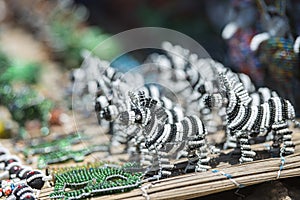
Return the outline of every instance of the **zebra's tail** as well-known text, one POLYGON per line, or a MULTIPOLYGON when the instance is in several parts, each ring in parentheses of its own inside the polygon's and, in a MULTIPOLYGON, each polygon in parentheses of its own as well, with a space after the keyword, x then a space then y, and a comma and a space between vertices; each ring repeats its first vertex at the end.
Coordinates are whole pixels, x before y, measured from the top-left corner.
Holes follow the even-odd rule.
POLYGON ((213 154, 219 154, 220 153, 220 149, 218 148, 214 145, 209 145, 209 149, 212 155, 213 154))
POLYGON ((292 120, 294 124, 295 129, 296 128, 300 128, 300 122, 295 119, 292 120))

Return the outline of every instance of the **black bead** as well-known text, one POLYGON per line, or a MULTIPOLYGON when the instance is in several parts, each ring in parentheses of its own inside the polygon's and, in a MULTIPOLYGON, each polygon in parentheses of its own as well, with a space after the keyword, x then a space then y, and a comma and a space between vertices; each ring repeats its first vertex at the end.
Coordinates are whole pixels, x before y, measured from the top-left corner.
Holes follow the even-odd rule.
POLYGON ((29 182, 27 180, 31 177, 37 174, 41 174, 41 172, 37 171, 32 171, 28 173, 27 176, 26 181, 29 186, 35 189, 41 190, 40 189, 44 186, 45 181, 43 181, 42 177, 36 178, 34 179, 29 182))

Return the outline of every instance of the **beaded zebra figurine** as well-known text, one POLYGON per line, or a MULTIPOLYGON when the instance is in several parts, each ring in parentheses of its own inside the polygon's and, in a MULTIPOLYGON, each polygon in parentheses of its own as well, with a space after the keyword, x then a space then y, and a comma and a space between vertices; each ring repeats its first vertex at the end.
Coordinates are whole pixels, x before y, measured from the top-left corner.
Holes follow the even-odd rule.
MULTIPOLYGON (((225 110, 219 110, 217 116, 212 113, 204 104, 203 101, 207 94, 215 92, 218 87, 217 83, 219 78, 215 75, 219 72, 225 73, 230 78, 234 78, 238 82, 242 83, 243 87, 250 93, 250 97, 254 100, 247 102, 253 105, 259 105, 270 98, 278 96, 276 92, 264 87, 256 89, 249 76, 242 73, 235 73, 231 70, 220 63, 208 58, 198 58, 198 56, 177 45, 173 45, 167 41, 162 44, 162 48, 166 51, 167 55, 152 54, 149 56, 148 61, 153 63, 159 68, 158 72, 163 72, 164 76, 171 88, 178 94, 183 96, 183 101, 186 106, 185 109, 187 114, 193 114, 200 115, 201 120, 205 123, 209 133, 214 132, 225 125, 225 110), (220 120, 222 124, 218 123, 215 119, 219 116, 221 116, 220 120), (197 109, 198 113, 195 113, 195 106, 197 109), (190 96, 187 100, 186 96, 190 96)), ((234 143, 228 141, 228 147, 235 147, 234 143)), ((229 141, 231 141, 230 137, 227 137, 229 141)))
MULTIPOLYGON (((278 97, 278 94, 274 91, 266 87, 261 87, 257 89, 256 89, 249 76, 245 74, 241 73, 236 73, 232 72, 229 68, 225 68, 223 65, 219 64, 215 66, 217 72, 219 73, 223 73, 228 79, 233 80, 232 85, 233 83, 232 87, 235 93, 238 94, 241 99, 241 102, 243 105, 256 106, 263 104, 264 102, 268 100, 272 97, 278 97)), ((224 149, 232 148, 236 148, 237 146, 235 135, 231 134, 229 129, 226 129, 226 140, 223 146, 224 149)), ((223 107, 219 112, 222 117, 224 125, 225 128, 226 126, 226 112, 223 107)))
MULTIPOLYGON (((121 73, 110 67, 107 67, 104 73, 103 72, 96 82, 97 86, 95 104, 95 109, 99 124, 104 120, 109 121, 110 125, 110 132, 112 133, 111 144, 120 143, 127 145, 126 149, 131 153, 137 150, 128 143, 134 143, 137 141, 131 141, 135 135, 139 135, 140 129, 136 127, 130 127, 126 128, 121 124, 116 119, 120 112, 124 111, 128 106, 125 100, 125 93, 128 88, 132 88, 124 79, 120 79, 117 77, 125 77, 121 73)), ((174 104, 172 100, 165 96, 163 92, 161 92, 159 86, 155 84, 147 84, 139 89, 146 92, 150 96, 156 100, 163 106, 167 108, 166 111, 168 115, 168 121, 172 123, 182 119, 183 117, 183 109, 178 104, 174 104)))
POLYGON ((183 151, 187 152, 187 157, 189 161, 186 170, 192 169, 196 171, 205 171, 211 167, 207 166, 210 159, 207 156, 207 147, 205 137, 207 134, 205 127, 200 119, 196 115, 186 117, 179 122, 171 124, 170 123, 166 123, 167 115, 162 107, 157 107, 157 101, 150 98, 146 98, 144 92, 140 91, 138 94, 132 93, 129 94, 132 105, 131 109, 120 114, 120 121, 125 125, 135 124, 141 127, 143 136, 143 143, 141 143, 142 148, 148 153, 158 158, 159 170, 159 174, 155 178, 159 178, 163 175, 171 175, 171 172, 163 169, 171 169, 175 166, 171 164, 163 164, 165 163, 169 163, 169 159, 165 157, 161 158, 166 154, 163 152, 170 152, 174 155, 177 152, 183 151))
POLYGON ((233 87, 233 83, 223 73, 219 74, 221 83, 224 87, 225 94, 219 93, 208 96, 205 101, 207 106, 212 107, 219 107, 225 103, 227 120, 227 127, 230 131, 239 141, 242 155, 239 161, 244 162, 252 161, 256 154, 251 148, 249 142, 249 137, 256 136, 261 134, 265 135, 268 132, 273 131, 274 136, 273 141, 273 151, 276 152, 280 147, 280 156, 282 156, 294 153, 294 145, 292 141, 292 131, 290 131, 288 121, 292 120, 298 127, 300 123, 295 120, 295 113, 294 108, 288 100, 278 97, 272 97, 266 102, 258 106, 253 106, 242 104, 241 97, 234 92, 233 87))
MULTIPOLYGON (((147 96, 151 97, 152 101, 156 101, 158 107, 163 107, 163 111, 165 115, 166 119, 165 123, 173 124, 183 120, 184 116, 184 110, 180 104, 176 103, 165 95, 165 91, 156 84, 147 84, 142 87, 138 89, 138 90, 143 92, 145 96, 147 96)), ((139 144, 140 144, 143 139, 142 133, 142 129, 135 125, 131 125, 133 126, 127 128, 126 135, 127 138, 131 138, 131 139, 130 143, 139 144)), ((127 153, 133 154, 137 153, 136 150, 138 150, 135 145, 129 145, 132 150, 127 153), (135 146, 135 148, 132 147, 135 146)))

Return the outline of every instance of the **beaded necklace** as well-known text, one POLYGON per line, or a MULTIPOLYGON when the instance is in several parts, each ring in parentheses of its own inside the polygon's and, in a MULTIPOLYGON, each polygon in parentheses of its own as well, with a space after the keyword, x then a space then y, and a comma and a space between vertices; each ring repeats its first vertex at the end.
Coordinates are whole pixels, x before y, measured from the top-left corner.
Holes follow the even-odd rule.
POLYGON ((46 176, 42 172, 37 170, 33 170, 29 167, 23 165, 18 157, 9 154, 9 153, 5 148, 1 147, 0 150, 0 163, 2 167, 5 171, 0 174, 1 180, 0 196, 6 196, 9 200, 15 199, 19 200, 32 199, 36 199, 39 195, 41 189, 44 185, 46 181, 52 179, 52 177, 46 176), (32 191, 36 191, 35 193, 32 191), (9 180, 2 180, 7 179, 9 180))

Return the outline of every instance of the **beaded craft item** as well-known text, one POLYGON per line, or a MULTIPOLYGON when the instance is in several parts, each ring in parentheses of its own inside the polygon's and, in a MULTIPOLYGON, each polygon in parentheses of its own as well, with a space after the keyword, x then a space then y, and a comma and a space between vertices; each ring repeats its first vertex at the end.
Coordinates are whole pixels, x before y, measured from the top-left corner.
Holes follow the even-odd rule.
POLYGON ((186 170, 205 171, 211 167, 208 166, 209 158, 207 155, 207 144, 205 138, 207 132, 201 120, 196 116, 188 116, 178 122, 171 124, 166 122, 167 115, 162 107, 157 106, 157 101, 153 100, 152 98, 146 97, 144 92, 141 91, 137 94, 133 93, 129 93, 131 105, 131 109, 120 114, 120 120, 123 124, 128 125, 135 124, 142 129, 142 134, 141 147, 143 152, 150 156, 143 155, 142 161, 149 157, 151 165, 156 161, 151 159, 156 157, 159 167, 158 175, 152 178, 159 178, 163 175, 171 175, 171 172, 167 169, 172 169, 174 165, 170 164, 166 156, 167 152, 173 155, 180 152, 184 154, 189 160, 186 170))
POLYGON ((19 123, 20 129, 20 137, 26 137, 25 124, 27 121, 37 119, 41 121, 41 132, 43 136, 49 134, 48 124, 49 116, 50 109, 52 108, 52 102, 45 98, 40 94, 35 91, 29 87, 24 87, 22 91, 16 91, 9 85, 5 85, 0 87, 0 93, 1 99, 0 104, 5 105, 9 110, 12 115, 13 120, 19 123))
POLYGON ((295 36, 291 30, 289 17, 286 14, 287 2, 284 0, 271 2, 267 5, 264 0, 257 1, 261 9, 260 11, 262 24, 264 29, 263 32, 254 36, 251 41, 251 48, 258 56, 259 60, 266 71, 266 76, 268 77, 265 81, 267 86, 268 85, 276 88, 281 96, 290 100, 294 105, 297 111, 299 111, 299 106, 297 103, 300 98, 298 91, 299 89, 299 50, 300 40, 299 35, 295 40, 295 36))
POLYGON ((242 98, 248 94, 241 90, 240 94, 235 92, 233 86, 234 81, 227 78, 224 74, 220 74, 220 80, 222 85, 224 85, 224 94, 220 93, 212 95, 206 98, 206 104, 210 107, 220 107, 224 102, 226 105, 227 127, 236 137, 240 141, 242 156, 241 154, 240 162, 245 162, 252 161, 256 153, 252 151, 249 142, 249 137, 254 136, 272 131, 274 135, 272 148, 276 153, 278 149, 281 157, 282 156, 294 153, 294 145, 292 141, 292 131, 290 131, 288 121, 291 120, 297 125, 300 123, 295 120, 295 113, 294 108, 289 101, 279 97, 272 97, 266 102, 258 106, 251 106, 243 104, 242 98))
POLYGON ((76 169, 63 170, 63 172, 59 172, 54 174, 54 192, 50 193, 50 198, 53 199, 61 198, 66 199, 80 199, 98 195, 111 194, 122 192, 129 191, 140 186, 142 177, 142 173, 132 173, 124 171, 122 168, 103 166, 97 167, 93 167, 83 167, 76 169))
MULTIPOLYGON (((213 92, 220 91, 216 74, 223 73, 231 79, 234 79, 236 84, 238 83, 242 85, 249 93, 250 98, 245 99, 245 104, 260 105, 272 97, 278 97, 278 94, 266 87, 256 88, 248 75, 241 73, 235 73, 221 64, 211 59, 199 59, 196 55, 177 45, 175 46, 165 41, 162 46, 167 52, 173 52, 166 56, 155 54, 149 56, 148 62, 152 62, 157 65, 164 74, 170 74, 164 76, 172 89, 172 85, 175 85, 173 90, 178 92, 177 94, 182 95, 181 100, 185 106, 185 113, 190 114, 196 111, 195 108, 200 112, 194 114, 197 114, 205 124, 208 131, 208 133, 213 133, 220 129, 223 129, 226 125, 226 117, 225 108, 218 109, 217 113, 213 112, 205 106, 204 101, 203 101, 208 94, 213 92), (180 90, 176 89, 179 83, 185 87, 178 87, 180 90), (185 97, 189 95, 189 99, 185 97)), ((233 135, 231 135, 229 130, 226 130, 226 141, 223 148, 232 148, 237 146, 236 139, 233 135)))
POLYGON ((44 154, 39 156, 38 161, 38 168, 44 168, 49 164, 59 163, 64 162, 68 160, 73 160, 76 162, 80 162, 84 160, 85 156, 86 156, 94 152, 99 152, 99 151, 103 152, 107 152, 108 150, 108 146, 106 145, 93 145, 95 146, 91 146, 78 150, 73 150, 65 149, 64 151, 60 151, 44 154))
POLYGON ((6 179, 10 179, 1 182, 1 194, 7 196, 7 199, 12 199, 10 200, 17 199, 23 200, 27 199, 36 199, 39 195, 41 189, 47 181, 51 180, 51 177, 44 175, 41 171, 33 170, 29 167, 23 165, 18 157, 9 154, 9 152, 4 148, 0 148, 0 163, 2 167, 5 171, 0 174, 0 180, 6 179))
POLYGON ((80 142, 86 138, 80 133, 73 134, 69 134, 65 137, 61 138, 56 138, 55 140, 49 141, 43 141, 33 142, 30 144, 30 147, 27 147, 23 150, 22 151, 23 153, 26 157, 37 154, 42 154, 54 152, 63 151, 70 149, 73 144, 76 144, 80 142))

